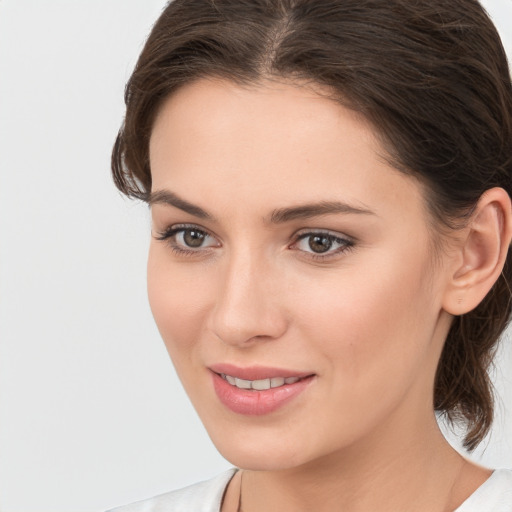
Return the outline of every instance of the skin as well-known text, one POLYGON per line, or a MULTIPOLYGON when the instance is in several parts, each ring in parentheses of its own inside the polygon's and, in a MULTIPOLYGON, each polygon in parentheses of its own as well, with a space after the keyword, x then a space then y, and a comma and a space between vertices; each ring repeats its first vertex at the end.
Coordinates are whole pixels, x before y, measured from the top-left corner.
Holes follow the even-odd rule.
MULTIPOLYGON (((203 79, 182 88, 164 103, 155 122, 150 143, 150 160, 153 180, 152 233, 148 265, 148 293, 154 317, 182 383, 217 448, 233 464, 243 469, 243 512, 301 510, 388 511, 414 510, 428 512, 455 510, 491 473, 470 463, 450 448, 438 429, 433 410, 432 393, 435 371, 453 315, 478 303, 499 274, 504 245, 488 241, 510 237, 510 208, 506 194, 495 190, 481 205, 480 230, 470 228, 444 243, 444 251, 434 251, 432 221, 426 209, 422 185, 389 166, 372 127, 357 114, 318 94, 322 90, 284 82, 267 82, 244 88, 225 81, 203 79), (316 374, 311 384, 299 397, 269 415, 247 416, 234 413, 220 403, 214 391, 209 365, 228 362, 241 367, 263 365, 316 374), (342 212, 295 218, 277 223, 270 220, 275 210, 322 202, 341 202, 364 212, 342 212), (321 232, 337 238, 325 259, 318 259, 304 234, 321 232), (169 229, 184 226, 206 233, 200 247, 188 247, 183 231, 168 237, 169 229), (207 212, 208 218, 164 202, 162 192, 173 194, 207 212)), ((229 485, 222 512, 237 510, 240 487, 240 472, 229 485)))

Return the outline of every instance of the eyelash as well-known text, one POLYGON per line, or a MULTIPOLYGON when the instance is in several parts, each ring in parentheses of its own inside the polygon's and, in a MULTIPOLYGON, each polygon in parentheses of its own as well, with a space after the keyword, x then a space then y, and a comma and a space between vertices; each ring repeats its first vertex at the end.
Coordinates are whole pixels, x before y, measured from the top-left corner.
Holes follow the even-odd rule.
MULTIPOLYGON (((344 238, 337 235, 331 232, 322 230, 317 230, 299 233, 295 236, 294 241, 288 246, 291 250, 301 250, 292 248, 303 240, 314 237, 321 237, 328 240, 330 244, 338 244, 341 246, 332 252, 329 247, 325 254, 306 251, 300 251, 308 256, 306 257, 318 261, 325 261, 353 249, 355 245, 354 239, 348 237, 344 238)), ((179 233, 194 232, 206 237, 214 237, 205 230, 193 225, 175 225, 162 232, 158 233, 157 240, 162 241, 166 241, 174 253, 181 256, 196 256, 201 252, 212 248, 210 247, 199 247, 196 249, 185 249, 182 245, 178 245, 175 238, 179 233)))
MULTIPOLYGON (((194 225, 174 225, 162 232, 158 233, 157 240, 167 242, 173 252, 178 255, 183 256, 197 256, 201 247, 196 250, 192 249, 186 249, 176 243, 175 237, 178 234, 192 231, 205 236, 212 237, 208 232, 194 225)), ((206 248, 202 248, 203 252, 206 248)))
POLYGON ((355 241, 348 237, 344 238, 328 231, 317 230, 319 231, 314 231, 304 232, 297 235, 294 242, 288 247, 292 247, 301 241, 314 237, 321 237, 327 239, 332 244, 338 244, 341 246, 335 250, 328 249, 329 252, 323 253, 318 253, 305 251, 301 251, 308 255, 307 257, 316 261, 324 261, 328 260, 353 249, 355 245, 355 241))

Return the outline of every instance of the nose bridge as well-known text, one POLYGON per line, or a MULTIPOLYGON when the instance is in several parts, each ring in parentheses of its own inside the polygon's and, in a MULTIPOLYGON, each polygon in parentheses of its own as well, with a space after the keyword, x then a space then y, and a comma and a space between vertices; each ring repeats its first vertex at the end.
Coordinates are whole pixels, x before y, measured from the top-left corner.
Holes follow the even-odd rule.
POLYGON ((215 334, 226 343, 235 344, 244 344, 250 340, 266 338, 275 338, 280 336, 286 328, 286 322, 279 303, 278 296, 279 281, 275 279, 273 267, 266 257, 259 251, 246 248, 233 251, 224 260, 219 278, 218 295, 212 312, 211 327, 215 334))

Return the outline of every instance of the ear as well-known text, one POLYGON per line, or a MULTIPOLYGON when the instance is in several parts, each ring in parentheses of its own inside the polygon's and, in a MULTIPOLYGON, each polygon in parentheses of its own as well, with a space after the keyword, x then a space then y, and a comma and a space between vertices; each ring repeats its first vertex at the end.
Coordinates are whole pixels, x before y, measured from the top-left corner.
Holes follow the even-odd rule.
POLYGON ((512 236, 512 210, 511 199, 505 190, 501 188, 493 188, 486 191, 480 198, 467 226, 462 230, 463 236, 461 244, 457 246, 457 255, 448 286, 445 291, 443 307, 447 312, 453 315, 462 315, 474 309, 484 298, 498 278, 503 268, 506 259, 512 236))

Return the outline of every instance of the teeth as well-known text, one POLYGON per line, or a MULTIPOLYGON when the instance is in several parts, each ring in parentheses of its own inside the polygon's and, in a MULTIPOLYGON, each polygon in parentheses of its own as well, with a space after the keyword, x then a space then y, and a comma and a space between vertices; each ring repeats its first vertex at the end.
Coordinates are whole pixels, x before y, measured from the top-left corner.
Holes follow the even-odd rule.
POLYGON ((282 386, 285 382, 285 379, 280 377, 270 378, 270 386, 273 388, 282 386))
POLYGON ((290 378, 277 377, 251 381, 237 378, 224 374, 220 376, 230 384, 239 388, 247 390, 252 389, 259 391, 268 390, 268 389, 280 387, 286 384, 293 384, 299 381, 300 377, 288 377, 290 378))
POLYGON ((251 386, 251 382, 252 381, 235 378, 235 383, 236 387, 243 389, 251 389, 252 385, 251 386))
POLYGON ((258 380, 252 381, 252 389, 259 390, 265 390, 270 389, 271 385, 271 380, 269 379, 261 379, 263 380, 258 380))

